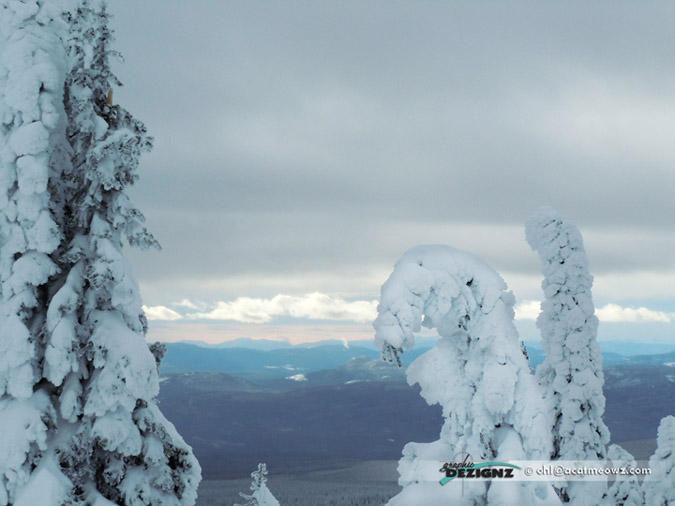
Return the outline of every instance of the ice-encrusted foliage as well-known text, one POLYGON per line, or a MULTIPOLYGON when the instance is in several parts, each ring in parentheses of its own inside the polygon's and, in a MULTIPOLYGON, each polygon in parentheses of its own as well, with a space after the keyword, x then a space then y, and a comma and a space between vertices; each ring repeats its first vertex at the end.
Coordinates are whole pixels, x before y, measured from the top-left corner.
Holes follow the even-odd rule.
POLYGON ((658 429, 657 444, 657 448, 654 454, 649 461, 649 467, 652 471, 652 475, 646 478, 643 483, 643 487, 645 495, 645 504, 652 506, 665 506, 675 504, 675 416, 669 416, 662 419, 658 429))
POLYGON ((414 346, 414 335, 423 326, 436 329, 441 337, 435 347, 415 360, 407 369, 408 383, 420 385, 422 395, 429 404, 439 404, 443 411, 444 421, 439 440, 431 443, 407 443, 399 463, 400 483, 404 490, 388 503, 392 506, 431 504, 475 504, 510 505, 559 504, 558 497, 548 483, 466 480, 462 486, 440 486, 437 462, 460 461, 467 452, 474 461, 487 460, 544 459, 551 453, 550 419, 543 404, 534 376, 530 372, 514 324, 513 296, 500 276, 484 262, 472 255, 446 246, 421 246, 409 250, 397 263, 393 272, 382 288, 377 318, 374 323, 376 344, 383 352, 383 358, 392 360, 392 349, 399 353, 414 346))
POLYGON ((253 493, 249 494, 240 493, 241 497, 247 501, 243 504, 237 504, 234 506, 280 506, 279 502, 268 489, 266 484, 268 471, 267 472, 266 464, 260 463, 257 470, 251 473, 252 481, 250 489, 253 493))
POLYGON ((45 308, 50 296, 50 287, 59 269, 53 258, 62 238, 58 213, 51 200, 51 181, 59 179, 63 168, 65 116, 63 105, 64 77, 67 67, 66 53, 62 40, 67 27, 61 18, 62 12, 58 5, 44 1, 25 2, 0 0, 0 456, 0 505, 5 505, 18 499, 22 490, 34 482, 30 476, 49 450, 49 436, 56 422, 56 415, 48 388, 42 384, 40 367, 45 347, 45 308))
POLYGON ((72 165, 64 178, 64 248, 58 260, 64 282, 55 294, 48 311, 49 351, 44 364, 46 375, 60 390, 60 415, 74 426, 72 438, 62 441, 57 451, 62 470, 75 483, 74 500, 83 500, 102 496, 116 504, 133 505, 186 505, 195 503, 200 469, 189 448, 157 408, 155 399, 159 388, 156 362, 143 337, 146 327, 138 288, 130 267, 122 253, 123 240, 144 248, 157 244, 143 225, 143 215, 132 205, 125 188, 136 180, 140 154, 152 146, 144 125, 110 100, 111 86, 119 84, 109 67, 111 36, 105 4, 94 10, 86 0, 67 18, 71 28, 68 46, 72 68, 66 79, 65 107, 68 118, 67 138, 72 149, 72 165))
POLYGON ((61 169, 58 147, 63 147, 64 118, 62 98, 63 92, 63 77, 66 66, 65 52, 58 35, 66 29, 60 18, 61 12, 44 2, 30 3, 4 1, 0 3, 0 158, 0 272, 3 310, 0 314, 0 347, 4 358, 0 366, 0 393, 6 393, 16 398, 26 398, 32 395, 41 343, 37 342, 33 330, 41 325, 44 316, 40 310, 48 296, 43 288, 59 269, 51 257, 62 239, 50 203, 49 178, 59 178, 61 169))
POLYGON ((143 247, 157 244, 142 224, 143 217, 126 196, 126 187, 135 180, 140 154, 152 147, 143 125, 109 99, 111 86, 119 84, 108 67, 110 34, 105 6, 94 10, 88 2, 0 0, 0 245, 0 274, 2 278, 0 339, 0 506, 81 504, 156 505, 194 505, 201 470, 190 449, 157 408, 158 381, 156 360, 143 339, 146 326, 137 285, 122 252, 123 241, 143 247))
MULTIPOLYGON (((526 240, 540 256, 544 279, 542 283, 544 298, 537 324, 542 336, 542 343, 546 358, 536 371, 537 378, 544 394, 547 407, 553 414, 552 432, 554 437, 551 458, 565 460, 603 460, 606 456, 606 448, 609 441, 609 431, 602 419, 605 406, 603 387, 602 355, 596 339, 598 320, 595 316, 591 290, 593 279, 590 273, 581 235, 576 226, 550 207, 542 207, 534 212, 526 223, 526 240)), ((561 496, 574 504, 596 506, 604 493, 602 483, 571 482, 568 487, 561 489, 561 496)))
MULTIPOLYGON (((601 503, 601 506, 642 506, 645 504, 644 495, 637 475, 630 476, 622 476, 611 484, 606 493, 601 503)), ((609 463, 614 469, 622 469, 626 468, 637 469, 637 464, 633 456, 618 445, 614 444, 608 447, 607 456, 609 463)))

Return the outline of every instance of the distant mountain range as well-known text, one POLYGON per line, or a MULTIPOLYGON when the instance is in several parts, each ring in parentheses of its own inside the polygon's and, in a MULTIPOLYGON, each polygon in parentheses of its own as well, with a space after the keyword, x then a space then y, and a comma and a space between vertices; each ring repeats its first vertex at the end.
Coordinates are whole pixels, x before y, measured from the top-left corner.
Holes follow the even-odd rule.
MULTIPOLYGON (((293 346, 287 343, 278 341, 241 339, 213 346, 183 342, 167 344, 168 353, 162 363, 161 371, 164 375, 187 372, 222 372, 254 380, 277 379, 336 367, 355 357, 367 357, 374 360, 380 356, 370 340, 346 346, 341 341, 334 341, 293 346)), ((646 346, 638 343, 621 343, 621 350, 635 350, 633 356, 610 351, 603 351, 604 365, 662 365, 669 362, 675 362, 675 344, 669 351, 667 345, 652 345, 653 349, 667 349, 669 353, 643 355, 646 346)), ((402 354, 403 365, 406 366, 416 358, 430 349, 434 342, 430 339, 422 339, 415 348, 402 354)), ((526 342, 531 367, 536 368, 544 359, 544 354, 538 343, 526 342)), ((620 346, 609 346, 615 349, 620 346)))
MULTIPOLYGON (((278 469, 293 470, 336 466, 361 460, 398 459, 405 442, 437 440, 442 420, 439 407, 427 405, 419 394, 419 388, 407 385, 404 369, 382 362, 374 349, 333 344, 308 347, 287 347, 267 350, 203 347, 183 343, 168 345, 168 353, 162 365, 160 401, 163 411, 193 447, 208 477, 245 476, 261 460, 278 469)), ((661 417, 675 413, 672 401, 675 396, 675 352, 653 355, 624 356, 605 352, 606 421, 614 442, 634 440, 653 440, 661 417)), ((541 350, 531 346, 527 350, 533 365, 544 359, 541 350)), ((405 365, 429 348, 421 348, 403 355, 405 365)))
MULTIPOLYGON (((188 344, 208 348, 246 348, 264 351, 280 349, 297 348, 315 348, 329 345, 365 348, 376 350, 373 339, 345 341, 333 339, 294 345, 284 340, 277 340, 242 338, 220 343, 212 344, 197 340, 182 341, 178 344, 188 344)), ((625 341, 600 341, 599 343, 603 352, 626 356, 630 356, 643 354, 650 355, 675 351, 675 343, 652 343, 625 341)), ((437 338, 417 336, 415 347, 430 348, 434 346, 437 338)), ((527 348, 535 348, 541 350, 542 346, 540 341, 525 341, 527 348)))
MULTIPOLYGON (((373 359, 379 358, 379 352, 372 348, 331 344, 310 347, 300 346, 265 350, 245 348, 206 347, 184 343, 167 344, 168 352, 161 365, 161 373, 170 374, 189 372, 223 372, 254 380, 276 379, 336 367, 355 357, 363 356, 373 359)), ((430 348, 417 348, 402 355, 405 366, 430 348)))

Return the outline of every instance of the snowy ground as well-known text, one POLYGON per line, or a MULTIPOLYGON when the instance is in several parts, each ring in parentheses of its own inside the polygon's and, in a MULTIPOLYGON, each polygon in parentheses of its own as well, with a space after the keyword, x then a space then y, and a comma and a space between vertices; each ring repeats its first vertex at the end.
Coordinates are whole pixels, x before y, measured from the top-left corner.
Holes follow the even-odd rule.
MULTIPOLYGON (((367 461, 347 468, 331 470, 309 471, 305 473, 273 474, 268 475, 268 487, 282 505, 303 506, 367 506, 376 505, 380 506, 400 491, 400 487, 396 483, 398 476, 396 468, 398 461, 367 461)), ((227 480, 203 480, 200 486, 197 506, 231 506, 242 501, 238 492, 248 493, 251 481, 250 477, 227 480)), ((654 452, 656 445, 655 439, 622 442, 621 445, 639 460, 647 460, 654 452)))
MULTIPOLYGON (((376 505, 380 506, 400 491, 397 481, 396 461, 369 461, 345 469, 314 471, 306 473, 280 474, 269 474, 267 485, 282 505, 305 506, 366 506, 376 505)), ((251 482, 249 478, 228 480, 205 480, 200 484, 197 506, 231 506, 236 503, 243 503, 238 492, 247 492, 251 482)))

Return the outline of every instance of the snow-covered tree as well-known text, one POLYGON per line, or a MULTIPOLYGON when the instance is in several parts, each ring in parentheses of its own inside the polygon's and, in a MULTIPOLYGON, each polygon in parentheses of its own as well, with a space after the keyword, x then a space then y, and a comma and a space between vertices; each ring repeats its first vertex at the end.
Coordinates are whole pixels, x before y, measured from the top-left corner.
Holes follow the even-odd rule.
POLYGON ((63 475, 48 457, 58 416, 53 403, 52 386, 44 382, 41 371, 46 347, 45 313, 59 268, 54 258, 62 240, 58 211, 52 204, 53 181, 58 181, 66 164, 65 117, 63 102, 64 78, 67 68, 66 50, 63 42, 67 28, 59 5, 43 1, 28 2, 1 0, 0 6, 0 325, 0 505, 49 504, 35 499, 36 490, 48 491, 55 496, 64 494, 63 475))
POLYGON ((143 215, 131 204, 125 190, 136 178, 139 156, 152 145, 143 125, 119 106, 108 103, 109 89, 118 83, 109 68, 111 35, 105 5, 95 10, 84 0, 71 14, 63 15, 65 3, 45 0, 32 1, 4 0, 0 1, 0 181, 2 308, 0 315, 0 452, 0 505, 116 504, 121 505, 194 505, 201 470, 190 449, 157 408, 158 379, 156 362, 144 339, 146 325, 136 282, 122 252, 123 240, 143 248, 157 244, 143 226, 143 215))
POLYGON ((463 505, 510 505, 559 504, 559 499, 550 484, 545 482, 512 482, 505 480, 465 480, 462 486, 440 486, 437 462, 462 461, 461 455, 469 454, 474 461, 491 460, 548 459, 552 448, 550 431, 551 421, 521 347, 514 324, 513 296, 500 276, 484 262, 472 255, 446 246, 419 246, 405 253, 382 288, 377 318, 374 323, 376 344, 382 351, 384 360, 395 361, 400 353, 413 347, 416 333, 424 326, 437 329, 440 338, 435 347, 415 360, 407 369, 408 383, 420 385, 422 395, 429 404, 439 404, 442 408, 444 421, 439 440, 431 443, 407 443, 399 464, 399 484, 405 488, 389 502, 389 506, 450 504, 463 505))
MULTIPOLYGON (((602 419, 605 406, 603 387, 602 355, 596 339, 598 320, 594 313, 591 290, 593 279, 590 273, 581 235, 576 226, 550 207, 542 207, 535 211, 526 223, 526 240, 540 256, 544 279, 541 285, 545 296, 537 323, 541 332, 546 359, 537 369, 536 375, 543 392, 547 407, 553 415, 553 447, 550 457, 554 460, 582 461, 587 460, 604 460, 610 433, 602 419)), ((605 491, 605 483, 571 482, 560 490, 563 500, 581 506, 597 506, 605 491)))
POLYGON ((267 472, 266 464, 260 463, 257 470, 251 473, 252 481, 250 488, 252 494, 248 494, 240 493, 240 496, 247 501, 242 505, 238 504, 234 506, 280 506, 279 502, 269 490, 266 484, 268 471, 267 472))
POLYGON ((72 68, 66 81, 67 136, 73 153, 71 170, 64 184, 67 205, 64 211, 65 242, 60 262, 64 283, 56 293, 49 309, 55 314, 48 332, 67 320, 67 337, 60 336, 51 349, 57 365, 53 366, 46 354, 46 376, 55 386, 62 386, 60 414, 75 427, 74 436, 59 447, 59 461, 83 496, 95 485, 96 493, 119 505, 194 504, 201 471, 189 448, 157 408, 158 379, 155 359, 145 343, 146 323, 137 286, 129 265, 122 253, 123 238, 130 244, 146 248, 157 244, 143 225, 143 216, 132 204, 125 190, 136 179, 139 156, 152 146, 144 126, 120 106, 109 103, 111 86, 120 84, 109 69, 111 35, 104 3, 96 11, 84 0, 68 19, 71 29, 68 44, 72 68), (79 361, 73 349, 83 350, 79 361))
POLYGON ((658 429, 657 444, 657 448, 654 454, 649 461, 649 467, 652 473, 643 483, 643 487, 645 495, 645 504, 651 506, 670 506, 675 505, 675 416, 669 416, 662 419, 658 429))
MULTIPOLYGON (((601 506, 641 506, 645 505, 644 494, 637 475, 625 476, 619 476, 608 489, 601 503, 601 506)), ((608 447, 607 455, 609 462, 613 468, 618 469, 628 468, 636 469, 637 465, 634 457, 620 446, 615 444, 608 447)))

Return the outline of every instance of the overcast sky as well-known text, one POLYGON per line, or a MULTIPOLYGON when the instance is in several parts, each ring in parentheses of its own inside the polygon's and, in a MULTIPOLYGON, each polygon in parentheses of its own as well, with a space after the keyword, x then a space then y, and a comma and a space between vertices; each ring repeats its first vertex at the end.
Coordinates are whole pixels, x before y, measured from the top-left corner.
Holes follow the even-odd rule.
POLYGON ((162 252, 129 252, 151 319, 151 338, 224 340, 236 337, 286 337, 294 340, 371 337, 370 322, 381 285, 402 253, 414 244, 444 243, 478 254, 501 273, 517 297, 525 338, 534 334, 535 301, 541 300, 539 261, 524 241, 524 223, 529 213, 544 204, 553 206, 580 226, 595 279, 594 293, 604 339, 675 340, 675 35, 675 5, 671 2, 505 2, 359 1, 321 2, 118 0, 111 2, 118 47, 127 60, 115 68, 126 87, 115 91, 115 99, 148 125, 156 147, 141 163, 141 178, 132 194, 164 248, 162 252))

